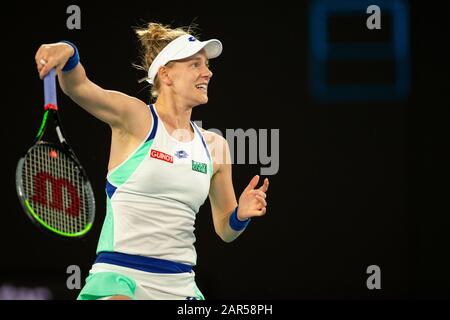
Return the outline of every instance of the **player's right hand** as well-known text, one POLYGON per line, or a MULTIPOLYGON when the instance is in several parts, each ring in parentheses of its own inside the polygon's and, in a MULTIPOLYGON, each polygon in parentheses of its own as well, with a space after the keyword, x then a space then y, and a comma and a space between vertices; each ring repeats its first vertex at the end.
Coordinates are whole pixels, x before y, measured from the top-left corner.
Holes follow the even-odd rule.
POLYGON ((36 53, 35 60, 40 79, 43 79, 48 72, 54 67, 59 72, 64 66, 70 57, 74 54, 74 50, 72 46, 66 43, 62 42, 47 44, 42 44, 36 53))

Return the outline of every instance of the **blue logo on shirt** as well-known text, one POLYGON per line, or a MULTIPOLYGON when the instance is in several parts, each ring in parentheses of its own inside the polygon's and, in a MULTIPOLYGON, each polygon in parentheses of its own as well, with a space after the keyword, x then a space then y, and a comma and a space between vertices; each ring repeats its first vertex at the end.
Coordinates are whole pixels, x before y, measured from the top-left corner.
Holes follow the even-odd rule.
POLYGON ((188 41, 193 42, 197 41, 198 40, 194 37, 192 36, 188 38, 188 41))
POLYGON ((187 152, 183 150, 180 150, 175 152, 175 156, 180 159, 183 158, 187 158, 188 156, 187 152))

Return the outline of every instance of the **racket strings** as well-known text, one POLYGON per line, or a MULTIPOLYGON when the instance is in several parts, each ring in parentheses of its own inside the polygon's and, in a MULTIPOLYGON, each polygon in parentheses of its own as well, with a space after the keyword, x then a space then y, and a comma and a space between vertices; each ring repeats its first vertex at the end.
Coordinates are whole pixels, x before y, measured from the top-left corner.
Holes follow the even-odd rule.
POLYGON ((87 181, 83 174, 73 160, 64 153, 47 145, 38 145, 30 150, 25 158, 25 162, 23 168, 23 187, 25 195, 35 214, 47 225, 62 232, 71 234, 79 232, 85 229, 87 225, 92 221, 93 210, 92 205, 93 196, 87 181))

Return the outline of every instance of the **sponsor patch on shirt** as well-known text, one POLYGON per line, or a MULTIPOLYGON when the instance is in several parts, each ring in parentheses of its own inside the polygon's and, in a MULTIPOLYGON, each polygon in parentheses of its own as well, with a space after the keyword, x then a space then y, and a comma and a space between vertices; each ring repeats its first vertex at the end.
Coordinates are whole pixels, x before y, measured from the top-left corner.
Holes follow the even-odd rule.
POLYGON ((150 156, 153 158, 167 162, 172 163, 173 163, 173 158, 172 156, 157 150, 152 149, 150 152, 150 156))
POLYGON ((207 172, 207 164, 199 162, 192 160, 192 170, 195 171, 206 174, 207 172))
POLYGON ((188 156, 187 152, 183 150, 180 150, 175 152, 175 156, 178 156, 176 157, 180 159, 184 158, 187 158, 188 156))

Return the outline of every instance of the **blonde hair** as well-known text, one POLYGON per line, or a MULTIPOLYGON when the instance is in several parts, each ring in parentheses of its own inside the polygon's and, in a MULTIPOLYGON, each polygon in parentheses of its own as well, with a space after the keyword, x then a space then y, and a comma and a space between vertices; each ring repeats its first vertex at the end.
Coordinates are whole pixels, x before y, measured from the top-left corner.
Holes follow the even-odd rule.
MULTIPOLYGON (((182 35, 189 34, 196 36, 195 31, 196 25, 192 24, 188 27, 173 28, 170 26, 152 22, 147 24, 147 26, 143 28, 135 28, 135 32, 141 44, 140 57, 141 61, 140 65, 134 64, 135 67, 146 72, 147 72, 151 64, 162 49, 175 39, 182 35)), ((158 78, 156 77, 154 85, 151 88, 151 96, 154 100, 158 96, 160 85, 158 78)))

